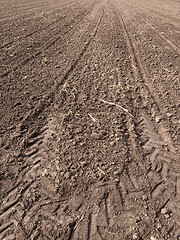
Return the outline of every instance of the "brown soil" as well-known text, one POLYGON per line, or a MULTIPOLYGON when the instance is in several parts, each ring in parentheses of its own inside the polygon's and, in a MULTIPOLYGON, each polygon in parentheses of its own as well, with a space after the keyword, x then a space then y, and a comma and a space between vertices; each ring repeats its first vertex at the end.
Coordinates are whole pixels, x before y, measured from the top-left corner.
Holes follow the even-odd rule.
POLYGON ((25 0, 5 1, 1 0, 0 13, 1 32, 0 37, 1 87, 0 100, 0 137, 1 155, 0 170, 0 239, 6 240, 15 239, 19 240, 32 239, 88 240, 111 239, 171 240, 180 239, 180 182, 179 147, 180 103, 178 97, 180 73, 180 5, 178 0, 152 0, 148 1, 142 0, 98 0, 92 1, 58 0, 25 0))

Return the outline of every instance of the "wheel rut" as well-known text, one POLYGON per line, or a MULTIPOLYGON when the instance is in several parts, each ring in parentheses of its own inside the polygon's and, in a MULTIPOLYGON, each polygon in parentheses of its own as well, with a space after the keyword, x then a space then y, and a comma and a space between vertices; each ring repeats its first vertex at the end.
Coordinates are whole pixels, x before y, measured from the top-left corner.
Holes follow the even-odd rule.
MULTIPOLYGON (((58 166, 54 165, 55 161, 52 164, 50 159, 55 158, 55 154, 56 144, 58 140, 57 134, 59 126, 58 122, 55 117, 50 117, 47 122, 47 125, 43 127, 40 131, 35 133, 27 139, 24 150, 22 151, 20 156, 23 160, 23 170, 18 172, 17 179, 15 183, 14 182, 15 187, 11 190, 7 190, 8 194, 4 196, 2 208, 0 214, 1 223, 2 227, 0 232, 2 239, 16 232, 13 227, 21 225, 23 220, 24 221, 30 220, 31 212, 34 214, 40 208, 47 205, 51 204, 52 201, 46 200, 46 198, 40 200, 40 192, 48 197, 49 193, 55 193, 58 186, 58 179, 56 176, 55 171, 57 171, 58 166), (36 196, 35 192, 39 185, 40 184, 44 186, 40 191, 38 196, 36 196), (12 216, 13 214, 16 220, 12 220, 9 224, 9 217, 12 216), (54 176, 53 181, 47 179, 51 176, 54 176), (44 178, 43 183, 41 183, 42 179, 40 178, 44 178), (30 201, 29 196, 31 195, 32 199, 30 201), (14 215, 18 214, 17 219, 14 215), (33 191, 35 195, 33 197, 33 191), (51 173, 49 175, 49 170, 51 173)), ((37 226, 38 221, 33 226, 33 228, 27 236, 30 237, 35 230, 37 226)))
MULTIPOLYGON (((52 160, 55 156, 54 150, 56 147, 58 123, 56 119, 52 117, 47 120, 47 125, 46 125, 38 131, 31 134, 24 143, 24 147, 19 155, 19 159, 23 160, 23 166, 19 170, 16 183, 13 184, 17 186, 15 188, 7 190, 8 194, 3 201, 3 205, 4 207, 1 212, 1 216, 2 226, 1 235, 3 238, 11 236, 13 232, 19 236, 29 238, 33 236, 35 232, 36 236, 38 231, 38 219, 42 217, 41 213, 35 218, 32 224, 32 229, 26 230, 23 224, 27 225, 37 210, 43 208, 44 204, 39 203, 40 199, 38 198, 42 198, 41 193, 36 196, 35 192, 39 185, 43 185, 42 194, 45 199, 41 202, 45 201, 49 194, 53 195, 57 193, 58 191, 59 178, 55 176, 55 171, 57 172, 57 169, 53 172, 54 166, 50 166, 51 164, 50 158, 52 160), (18 221, 15 221, 15 226, 12 224, 9 225, 4 222, 8 221, 9 216, 15 214, 20 211, 21 213, 18 217, 18 221), (31 183, 27 183, 27 187, 24 188, 26 181, 31 183), (54 182, 48 178, 52 178, 53 174, 54 182), (31 194, 32 200, 29 199, 29 194, 31 194), (29 211, 24 210, 27 206, 29 211), (47 173, 50 169, 51 174, 47 173), (31 217, 31 211, 34 214, 31 217), (42 178, 45 178, 43 183, 42 178), (18 225, 18 228, 14 227, 18 225)), ((102 10, 99 17, 95 28, 91 36, 91 37, 82 50, 77 59, 65 75, 61 82, 56 85, 55 90, 56 90, 63 85, 80 60, 83 56, 87 49, 97 33, 98 28, 101 22, 103 15, 103 10, 102 10)), ((74 234, 74 223, 69 225, 70 227, 69 239, 71 239, 74 234)), ((58 193, 54 200, 51 200, 51 203, 55 201, 55 208, 57 208, 56 200, 55 199, 58 198, 58 193)), ((49 230, 43 230, 46 232, 44 234, 50 237, 48 234, 49 230)), ((47 216, 43 216, 43 218, 47 219, 47 216)), ((31 223, 29 227, 31 229, 31 223)))
MULTIPOLYGON (((20 123, 20 124, 17 128, 16 126, 17 131, 18 131, 24 128, 24 126, 28 121, 32 121, 32 118, 36 118, 46 109, 51 105, 52 105, 56 95, 56 93, 61 94, 58 92, 60 88, 60 92, 64 92, 64 88, 66 87, 66 82, 68 79, 70 75, 75 69, 78 64, 83 57, 88 48, 90 44, 93 40, 96 35, 103 16, 103 8, 98 19, 95 27, 91 35, 91 36, 86 42, 80 52, 77 56, 75 60, 70 64, 69 69, 67 69, 62 77, 56 81, 53 87, 47 93, 43 98, 44 99, 40 100, 36 107, 32 110, 29 111, 24 118, 20 123)), ((14 138, 13 136, 12 140, 12 142, 14 138)), ((16 134, 14 134, 15 136, 16 139, 16 134)))
POLYGON ((171 213, 175 219, 175 223, 170 228, 169 233, 175 228, 174 233, 175 231, 175 237, 178 239, 180 227, 179 222, 180 211, 179 206, 179 192, 178 187, 180 175, 179 174, 179 164, 173 154, 168 151, 167 147, 167 143, 164 142, 158 134, 154 127, 152 122, 146 115, 142 115, 138 128, 142 129, 142 142, 146 141, 143 146, 144 152, 147 152, 146 159, 150 164, 150 168, 148 173, 148 177, 151 183, 151 197, 155 200, 155 204, 157 203, 157 212, 158 214, 162 213, 164 208, 166 209, 166 214, 171 213), (157 201, 157 199, 159 198, 162 200, 157 201))
MULTIPOLYGON (((148 69, 141 62, 137 47, 135 43, 135 40, 133 36, 130 36, 123 19, 120 13, 116 7, 115 7, 115 11, 116 11, 123 29, 126 40, 129 53, 130 53, 131 59, 130 58, 131 64, 131 70, 132 70, 134 74, 135 80, 134 84, 139 87, 139 93, 141 96, 141 103, 144 107, 149 108, 150 114, 156 118, 156 116, 166 116, 167 112, 163 110, 163 107, 160 101, 154 92, 148 76, 148 69), (151 108, 148 107, 148 100, 150 105, 153 107, 151 108)), ((172 152, 175 152, 175 148, 174 148, 172 143, 171 138, 168 133, 169 131, 168 127, 163 125, 164 126, 160 126, 159 133, 162 134, 163 139, 166 139, 170 148, 172 152)), ((114 6, 110 5, 113 7, 114 9, 114 6)))

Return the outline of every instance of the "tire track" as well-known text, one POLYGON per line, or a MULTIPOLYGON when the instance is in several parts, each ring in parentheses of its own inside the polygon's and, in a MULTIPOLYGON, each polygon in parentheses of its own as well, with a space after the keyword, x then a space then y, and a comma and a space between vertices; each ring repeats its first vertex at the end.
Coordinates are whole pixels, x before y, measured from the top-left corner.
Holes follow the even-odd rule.
POLYGON ((172 213, 175 220, 175 225, 170 228, 169 235, 175 228, 175 236, 177 240, 179 236, 180 237, 179 233, 180 229, 180 199, 179 185, 180 173, 179 175, 180 170, 180 166, 175 160, 172 154, 169 153, 166 149, 166 143, 162 141, 162 140, 154 128, 153 124, 146 115, 142 115, 140 120, 139 127, 142 131, 142 142, 144 139, 148 139, 143 146, 144 151, 148 153, 147 158, 151 165, 150 172, 149 170, 148 176, 152 185, 151 188, 151 197, 155 199, 163 199, 163 201, 156 211, 160 214, 164 208, 167 209, 167 213, 172 213))
POLYGON ((132 40, 127 30, 126 26, 122 17, 118 10, 115 6, 110 3, 113 8, 114 8, 116 12, 120 22, 123 29, 127 44, 129 53, 130 53, 131 59, 131 64, 132 70, 134 73, 136 80, 138 80, 138 83, 135 84, 139 84, 139 83, 144 86, 147 90, 153 101, 156 105, 158 111, 160 111, 160 106, 159 108, 160 103, 159 102, 152 93, 151 89, 149 87, 146 83, 149 83, 147 76, 147 70, 143 68, 139 57, 137 53, 137 49, 132 40))
MULTIPOLYGON (((25 151, 21 153, 21 157, 23 157, 25 164, 23 167, 23 171, 18 174, 17 185, 12 191, 10 190, 8 191, 9 193, 4 200, 3 205, 5 205, 6 209, 3 209, 1 213, 1 217, 3 220, 3 227, 1 235, 2 237, 9 236, 16 232, 16 228, 12 229, 12 226, 8 225, 9 232, 5 230, 7 230, 6 223, 8 220, 9 215, 16 215, 14 211, 19 212, 17 211, 23 212, 19 220, 23 226, 22 220, 31 228, 31 224, 32 228, 28 233, 25 231, 26 238, 37 234, 36 224, 40 216, 39 214, 32 224, 30 222, 33 219, 29 217, 28 212, 24 212, 23 207, 25 203, 21 204, 22 202, 26 202, 26 197, 29 205, 30 201, 34 202, 34 200, 28 200, 29 198, 25 196, 26 190, 28 189, 28 193, 32 192, 32 199, 34 194, 33 191, 39 186, 38 181, 41 181, 41 185, 43 186, 42 196, 48 197, 50 192, 52 196, 52 192, 56 193, 58 186, 58 178, 54 180, 57 184, 51 182, 48 178, 48 174, 53 174, 53 167, 50 160, 55 157, 53 149, 57 148, 56 147, 57 135, 57 131, 58 126, 57 121, 52 118, 49 120, 47 125, 38 132, 29 137, 25 144, 26 146, 25 151), (27 179, 33 182, 33 187, 29 188, 24 189, 23 186, 27 179), (40 180, 39 176, 47 177, 46 181, 44 178, 44 185, 42 180, 40 180), (44 167, 49 164, 49 167, 47 167, 43 170, 44 167), (57 188, 53 185, 57 185, 57 188), (20 193, 23 192, 23 195, 20 193)), ((83 56, 89 45, 93 40, 96 34, 102 19, 104 10, 102 10, 99 18, 95 28, 88 42, 83 49, 78 58, 71 67, 62 80, 56 87, 63 85, 65 81, 83 56)), ((38 203, 35 208, 39 211, 39 207, 38 203)), ((30 212, 35 212, 32 208, 30 212)), ((71 227, 73 233, 73 224, 71 227)), ((51 202, 53 201, 51 198, 51 202)))
MULTIPOLYGON (((128 140, 129 132, 126 131, 122 133, 124 136, 122 140, 123 141, 123 145, 128 150, 123 152, 127 161, 123 166, 123 171, 117 174, 116 181, 108 182, 104 183, 101 187, 95 186, 94 187, 95 190, 89 194, 91 197, 89 201, 84 200, 87 204, 86 211, 82 209, 79 219, 75 214, 76 223, 71 225, 73 227, 66 226, 65 229, 69 229, 70 233, 68 239, 113 239, 113 236, 119 239, 125 239, 126 235, 127 239, 132 239, 133 228, 132 230, 130 226, 134 226, 136 219, 140 213, 139 204, 135 203, 133 199, 138 199, 143 196, 144 192, 148 185, 147 180, 142 178, 140 172, 143 171, 140 166, 139 162, 140 158, 136 158, 137 162, 134 165, 134 156, 132 153, 131 144, 128 144, 128 140), (133 173, 135 168, 139 168, 139 171, 137 175, 133 173), (114 234, 116 231, 116 235, 114 234)), ((125 129, 130 129, 133 127, 126 126, 126 120, 123 115, 123 125, 125 129)), ((118 114, 115 109, 114 111, 111 111, 112 116, 118 114)), ((74 219, 74 214, 72 214, 72 223, 74 219)), ((88 104, 86 101, 86 107, 88 104)), ((67 224, 65 220, 63 222, 67 224)), ((68 207, 70 204, 68 202, 68 207)), ((104 23, 101 24, 104 26, 104 23)), ((119 39, 119 33, 118 36, 119 39)))
MULTIPOLYGON (((90 9, 78 20, 67 30, 64 33, 57 37, 53 37, 49 42, 50 43, 45 43, 43 47, 42 47, 37 51, 31 55, 27 57, 20 63, 16 65, 12 68, 10 70, 6 71, 2 74, 1 75, 2 79, 3 77, 7 77, 12 71, 14 71, 18 69, 18 67, 25 65, 35 58, 42 54, 44 50, 46 50, 53 46, 54 44, 68 33, 78 25, 89 13, 93 10, 95 1, 93 3, 90 9)), ((13 59, 16 60, 18 59, 13 59)))
MULTIPOLYGON (((16 126, 17 131, 21 131, 24 127, 28 121, 32 121, 32 119, 36 118, 43 110, 48 108, 51 105, 55 98, 56 93, 61 86, 60 92, 62 92, 65 86, 66 81, 71 73, 72 73, 84 55, 88 48, 91 43, 96 35, 97 31, 102 19, 104 10, 103 9, 98 20, 95 28, 91 35, 90 39, 88 40, 82 49, 78 56, 74 61, 61 79, 55 83, 55 85, 43 98, 34 109, 29 111, 24 118, 20 123, 19 126, 16 126)), ((15 137, 16 139, 16 133, 13 133, 14 137, 13 136, 11 140, 12 142, 15 137)), ((59 91, 58 94, 60 94, 59 91)))
MULTIPOLYGON (((143 94, 146 92, 152 105, 154 104, 156 112, 160 113, 160 115, 166 115, 162 112, 163 107, 161 103, 158 99, 153 93, 152 87, 149 80, 148 79, 148 74, 147 70, 142 64, 139 56, 138 51, 135 45, 135 41, 132 36, 130 36, 127 30, 126 26, 122 17, 118 10, 115 6, 111 4, 111 5, 115 10, 117 13, 118 17, 123 29, 125 36, 129 53, 130 53, 131 59, 130 57, 131 64, 131 68, 134 74, 136 82, 134 83, 141 89, 140 92, 140 96, 142 91, 142 97, 141 102, 145 108, 146 106, 147 108, 147 102, 145 98, 144 100, 143 94)), ((167 140, 168 145, 169 149, 173 152, 175 152, 175 148, 174 148, 170 137, 166 128, 162 127, 162 131, 160 128, 158 133, 162 134, 162 138, 167 140)), ((155 112, 151 112, 152 116, 155 112)), ((149 108, 150 112, 151 111, 153 110, 149 108)))
MULTIPOLYGON (((44 181, 43 195, 47 195, 49 190, 46 186, 45 182, 49 182, 47 176, 48 172, 52 172, 50 173, 53 174, 53 170, 57 171, 55 166, 49 161, 55 157, 54 149, 56 148, 56 144, 58 139, 57 134, 59 126, 58 122, 55 118, 51 117, 48 121, 47 125, 38 132, 27 139, 26 147, 25 151, 21 154, 23 158, 25 163, 23 167, 25 170, 18 173, 17 183, 13 190, 8 191, 8 195, 4 198, 0 215, 0 221, 3 222, 0 233, 0 236, 4 236, 5 233, 8 228, 11 228, 10 235, 16 231, 12 229, 12 222, 8 223, 10 215, 13 215, 17 213, 22 212, 16 219, 20 217, 19 221, 25 221, 27 218, 30 219, 28 215, 33 211, 33 212, 39 209, 40 206, 44 206, 51 203, 49 200, 44 201, 37 205, 35 204, 33 199, 31 205, 35 208, 27 211, 25 207, 26 197, 28 202, 28 193, 35 189, 39 186, 39 182, 44 181), (43 181, 39 177, 39 176, 45 177, 43 181)), ((28 236, 29 238, 35 230, 34 227, 28 236)), ((54 176, 54 181, 56 181, 56 176, 54 176)), ((41 193, 39 188, 39 193, 41 193)), ((37 201, 35 197, 35 202, 37 201)), ((53 186, 51 182, 51 186, 53 186)))
MULTIPOLYGON (((144 134, 145 138, 138 141, 136 131, 136 124, 133 124, 133 119, 128 119, 128 123, 130 146, 131 146, 130 151, 136 160, 140 164, 141 161, 141 167, 145 174, 147 171, 147 164, 143 168, 143 155, 139 154, 147 151, 150 152, 146 161, 152 164, 148 174, 149 181, 150 190, 151 188, 150 195, 155 205, 163 199, 164 199, 163 204, 155 211, 159 214, 164 207, 169 207, 169 212, 172 212, 174 218, 176 223, 171 225, 168 231, 168 234, 174 234, 177 240, 179 236, 179 219, 180 215, 178 198, 179 200, 179 193, 177 193, 179 177, 180 177, 178 169, 180 169, 173 159, 172 152, 171 154, 166 150, 168 144, 163 141, 159 135, 155 132, 153 130, 152 124, 147 123, 147 118, 142 117, 142 127, 144 134), (143 152, 140 148, 137 143, 145 142, 143 149, 143 152), (172 170, 171 174, 168 173, 172 170), (161 176, 156 176, 158 174, 161 176)), ((126 39, 129 51, 131 55, 132 61, 133 66, 135 66, 135 76, 138 80, 140 75, 142 75, 143 71, 139 58, 129 36, 125 25, 121 16, 119 16, 121 20, 121 24, 126 34, 126 39)), ((136 174, 135 178, 127 172, 129 180, 133 187, 138 188, 139 182, 136 174)), ((124 194, 129 194, 127 186, 128 179, 124 179, 124 175, 122 181, 124 182, 120 182, 120 186, 124 194)), ((137 195, 143 196, 144 188, 138 190, 140 191, 135 190, 135 196, 139 196, 137 195)), ((136 113, 136 118, 138 118, 138 112, 142 112, 139 109, 136 113)))

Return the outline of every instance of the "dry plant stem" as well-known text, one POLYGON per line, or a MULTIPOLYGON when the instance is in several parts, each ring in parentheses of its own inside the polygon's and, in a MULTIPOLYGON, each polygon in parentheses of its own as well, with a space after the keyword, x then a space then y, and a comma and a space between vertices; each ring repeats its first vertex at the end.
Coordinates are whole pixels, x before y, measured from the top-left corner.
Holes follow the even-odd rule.
POLYGON ((115 103, 106 101, 102 99, 100 99, 100 101, 110 105, 116 106, 121 109, 127 113, 132 117, 134 118, 134 117, 130 112, 129 114, 128 110, 119 105, 115 103))
POLYGON ((80 218, 76 225, 75 224, 74 231, 76 229, 79 224, 83 219, 85 215, 85 212, 80 218))
POLYGON ((98 170, 104 174, 105 176, 105 172, 98 167, 98 170))
POLYGON ((88 113, 88 114, 93 121, 96 122, 98 120, 96 119, 92 116, 92 115, 88 113))

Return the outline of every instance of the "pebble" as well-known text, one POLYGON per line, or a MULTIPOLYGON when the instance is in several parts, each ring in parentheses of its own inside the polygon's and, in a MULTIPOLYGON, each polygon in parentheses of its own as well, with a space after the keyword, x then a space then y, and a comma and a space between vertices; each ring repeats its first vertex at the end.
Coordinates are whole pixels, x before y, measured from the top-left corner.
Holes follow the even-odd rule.
POLYGON ((45 57, 42 61, 42 64, 49 62, 48 61, 47 57, 46 59, 45 57))
POLYGON ((93 131, 91 135, 92 138, 99 139, 101 137, 101 133, 97 133, 93 131))
POLYGON ((162 214, 166 214, 167 213, 167 209, 166 208, 162 208, 161 211, 162 214))
POLYGON ((170 113, 165 114, 168 116, 166 117, 171 117, 173 115, 170 113))
POLYGON ((162 117, 157 116, 155 119, 156 123, 160 122, 161 118, 162 117))
POLYGON ((21 156, 21 152, 19 151, 18 151, 14 153, 14 157, 17 158, 19 158, 21 156))
POLYGON ((133 239, 138 239, 138 234, 136 233, 134 234, 133 235, 133 239))
POLYGON ((161 229, 162 227, 162 226, 159 222, 157 225, 157 229, 161 229))
POLYGON ((68 172, 64 174, 64 176, 65 178, 69 178, 70 177, 70 173, 68 172))
POLYGON ((119 171, 115 171, 114 174, 117 175, 121 175, 122 171, 118 170, 119 171))
POLYGON ((44 169, 43 173, 42 171, 42 176, 44 176, 48 175, 48 173, 47 169, 44 169))
POLYGON ((142 197, 143 201, 147 201, 148 199, 147 195, 143 195, 142 197))
POLYGON ((104 173, 100 172, 99 176, 99 180, 102 180, 104 177, 105 176, 104 173))
POLYGON ((151 236, 150 240, 158 240, 158 239, 152 236, 151 236))
POLYGON ((9 163, 12 163, 16 160, 14 158, 10 158, 9 161, 9 163))
POLYGON ((114 140, 113 142, 112 140, 109 144, 111 145, 109 146, 114 146, 115 144, 114 140))
POLYGON ((85 167, 88 163, 85 161, 84 161, 80 163, 82 167, 85 167))

